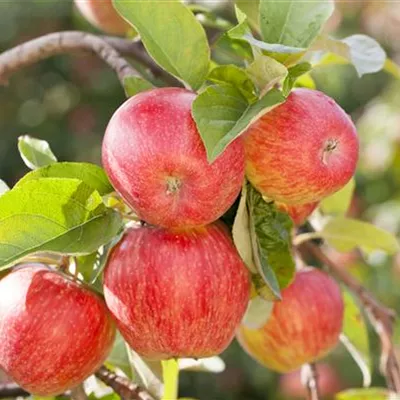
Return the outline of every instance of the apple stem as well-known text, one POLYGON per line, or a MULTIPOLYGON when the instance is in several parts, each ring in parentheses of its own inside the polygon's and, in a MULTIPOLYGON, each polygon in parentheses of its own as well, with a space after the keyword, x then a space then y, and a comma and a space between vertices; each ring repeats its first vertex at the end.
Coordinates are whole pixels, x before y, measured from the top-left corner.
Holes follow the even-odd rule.
POLYGON ((164 391, 163 400, 176 400, 178 396, 179 374, 179 364, 178 359, 171 359, 167 360, 163 360, 162 363, 163 375, 164 387, 164 391))
POLYGON ((304 364, 301 371, 302 380, 303 384, 307 390, 307 400, 319 400, 320 398, 319 390, 318 385, 318 376, 315 364, 304 364))

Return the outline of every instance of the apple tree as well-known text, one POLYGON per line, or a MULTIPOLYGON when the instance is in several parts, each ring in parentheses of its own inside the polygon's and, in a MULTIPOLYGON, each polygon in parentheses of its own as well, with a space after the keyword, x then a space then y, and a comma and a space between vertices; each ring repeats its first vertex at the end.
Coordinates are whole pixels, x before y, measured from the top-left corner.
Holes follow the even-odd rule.
POLYGON ((324 33, 324 27, 334 12, 334 0, 299 1, 295 0, 237 0, 226 16, 212 3, 150 0, 75 0, 75 6, 86 20, 103 32, 61 31, 35 38, 0 54, 0 82, 7 83, 17 71, 55 55, 80 51, 92 52, 114 70, 126 94, 104 128, 100 166, 92 163, 59 161, 46 141, 23 134, 17 144, 22 160, 30 170, 11 188, 0 181, 0 366, 14 383, 0 388, 1 397, 31 396, 42 397, 68 396, 74 399, 179 399, 179 370, 221 371, 225 364, 218 356, 236 339, 244 351, 267 369, 286 374, 300 369, 307 398, 321 399, 318 364, 341 342, 362 370, 364 388, 337 392, 337 400, 400 398, 400 366, 393 344, 395 312, 384 305, 329 254, 354 250, 359 260, 376 251, 392 255, 400 251, 397 239, 386 230, 346 215, 356 186, 354 177, 360 152, 358 132, 351 118, 329 95, 317 90, 311 72, 322 65, 351 64, 359 77, 383 70, 399 78, 399 70, 376 40, 360 33, 339 40, 324 33), (387 386, 370 388, 375 365, 369 350, 368 325, 375 329, 380 345, 379 370, 387 386))

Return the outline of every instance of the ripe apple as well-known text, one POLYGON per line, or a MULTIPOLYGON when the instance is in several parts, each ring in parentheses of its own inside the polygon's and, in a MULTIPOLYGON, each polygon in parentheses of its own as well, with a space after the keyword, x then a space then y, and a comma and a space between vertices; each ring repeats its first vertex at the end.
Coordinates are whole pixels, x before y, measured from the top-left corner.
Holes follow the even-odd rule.
POLYGON ((313 362, 323 357, 336 346, 342 327, 344 307, 340 289, 336 282, 323 272, 310 268, 305 268, 297 272, 294 282, 282 291, 282 301, 274 303, 271 316, 264 326, 258 329, 250 329, 242 324, 238 330, 237 338, 242 346, 250 355, 267 368, 280 372, 289 372, 297 369, 306 363, 313 362))
POLYGON ((173 357, 194 358, 210 357, 220 353, 229 345, 244 314, 249 300, 250 287, 249 274, 237 251, 225 226, 218 222, 213 224, 188 230, 175 231, 151 226, 139 227, 129 230, 112 251, 104 275, 104 292, 107 305, 117 322, 118 328, 128 343, 139 355, 152 360, 168 359, 173 357))
POLYGON ((279 210, 287 213, 291 218, 295 225, 302 225, 318 206, 320 202, 312 202, 314 203, 309 203, 294 205, 289 205, 282 203, 275 203, 279 210))
POLYGON ((107 33, 115 35, 125 35, 131 28, 129 24, 121 17, 115 9, 112 3, 112 0, 74 0, 76 6, 83 16, 93 25, 107 33))
POLYGON ((296 89, 289 96, 286 102, 277 107, 252 124, 244 135, 246 158, 246 173, 250 181, 262 194, 270 199, 287 204, 300 204, 316 202, 336 192, 346 184, 354 174, 358 158, 359 143, 355 127, 348 115, 329 97, 318 91, 306 89, 296 89))
POLYGON ((191 106, 196 94, 182 88, 162 88, 143 92, 129 99, 116 111, 108 125, 103 142, 102 158, 105 169, 114 187, 143 220, 151 224, 166 227, 191 227, 211 223, 223 215, 234 202, 240 192, 244 177, 244 149, 241 137, 232 143, 218 159, 210 165, 207 160, 205 149, 191 114, 191 106))
MULTIPOLYGON (((325 397, 332 396, 342 390, 344 385, 340 377, 334 368, 330 365, 326 363, 316 365, 319 392, 320 396, 325 397)), ((283 375, 280 379, 279 385, 281 393, 290 399, 302 399, 307 398, 307 390, 301 380, 301 371, 299 370, 283 375)))
POLYGON ((60 394, 76 386, 93 373, 105 360, 112 346, 115 335, 115 326, 103 300, 96 294, 81 284, 41 264, 25 264, 12 272, 0 281, 0 365, 11 378, 30 393, 41 396, 51 396, 60 394))

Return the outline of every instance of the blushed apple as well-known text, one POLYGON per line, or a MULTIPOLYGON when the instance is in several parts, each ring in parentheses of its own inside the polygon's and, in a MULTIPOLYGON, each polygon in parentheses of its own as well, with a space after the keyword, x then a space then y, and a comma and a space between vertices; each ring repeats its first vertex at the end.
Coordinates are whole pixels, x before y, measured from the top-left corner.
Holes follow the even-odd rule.
POLYGON ((249 274, 239 255, 225 226, 220 222, 191 230, 173 231, 151 226, 139 227, 129 230, 113 250, 108 261, 104 276, 104 292, 107 305, 116 319, 118 328, 131 347, 140 355, 148 359, 157 360, 176 357, 189 358, 204 358, 219 354, 229 345, 246 310, 249 299, 250 287, 249 274))
POLYGON ((246 156, 246 174, 251 183, 267 198, 290 205, 316 202, 332 194, 342 188, 354 174, 358 158, 359 143, 356 129, 349 116, 328 96, 318 91, 306 89, 296 89, 289 96, 286 102, 278 106, 251 125, 244 135, 246 156))
POLYGON ((302 225, 318 206, 320 202, 312 202, 314 203, 309 203, 294 205, 289 205, 282 203, 275 203, 279 210, 287 213, 291 218, 295 225, 302 225))
POLYGON ((25 264, 12 272, 0 281, 0 366, 13 380, 30 393, 41 396, 51 396, 59 394, 78 385, 102 365, 112 347, 115 335, 115 325, 101 297, 84 286, 41 264, 25 264))
POLYGON ((211 223, 223 215, 234 202, 240 192, 244 176, 244 149, 241 137, 232 143, 216 161, 211 164, 207 161, 205 149, 191 114, 191 106, 196 94, 182 88, 162 88, 143 92, 127 100, 115 113, 109 122, 103 142, 102 158, 104 167, 114 187, 143 220, 151 224, 166 227, 191 227, 211 223))
POLYGON ((121 17, 115 9, 112 3, 112 0, 74 0, 76 6, 83 16, 93 25, 104 32, 114 35, 125 35, 131 28, 129 24, 121 17))
POLYGON ((311 268, 305 268, 297 272, 294 282, 282 291, 282 301, 275 303, 270 317, 264 326, 258 329, 250 329, 243 325, 239 328, 237 336, 239 342, 246 351, 256 360, 267 368, 280 372, 290 372, 299 368, 304 364, 319 360, 331 351, 337 344, 342 328, 344 307, 340 289, 336 282, 325 273, 311 268))

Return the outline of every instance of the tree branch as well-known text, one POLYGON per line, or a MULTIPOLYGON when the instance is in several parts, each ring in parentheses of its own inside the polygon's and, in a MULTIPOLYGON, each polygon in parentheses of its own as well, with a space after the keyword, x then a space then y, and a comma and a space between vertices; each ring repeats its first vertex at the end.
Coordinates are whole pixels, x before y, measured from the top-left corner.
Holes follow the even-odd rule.
POLYGON ((0 54, 0 84, 7 84, 8 80, 14 73, 23 68, 50 57, 54 55, 82 50, 92 52, 105 61, 117 74, 121 84, 126 76, 139 75, 137 71, 108 43, 103 39, 95 35, 83 32, 73 31, 66 31, 48 34, 24 43, 0 54))
POLYGON ((309 253, 318 260, 329 268, 332 274, 346 285, 361 301, 374 328, 380 339, 381 345, 381 360, 380 367, 382 374, 386 377, 388 388, 400 394, 400 366, 396 356, 392 340, 393 330, 396 315, 394 310, 390 309, 379 303, 369 291, 365 288, 350 274, 333 261, 322 251, 320 247, 310 242, 306 242, 299 245, 299 250, 303 253, 309 253))
POLYGON ((302 376, 302 381, 307 391, 307 400, 320 400, 320 397, 318 385, 318 375, 315 364, 305 364, 303 367, 301 372, 302 376))
POLYGON ((109 386, 120 396, 122 400, 155 400, 151 395, 138 385, 135 384, 123 377, 117 375, 105 367, 103 365, 95 374, 95 376, 104 383, 109 386))
POLYGON ((31 395, 30 394, 17 385, 13 383, 9 383, 5 384, 0 384, 0 399, 14 398, 17 397, 28 397, 31 395))
POLYGON ((102 36, 103 41, 104 40, 114 48, 122 54, 129 56, 133 58, 148 68, 154 77, 159 78, 163 81, 169 85, 174 86, 183 86, 181 82, 173 76, 160 67, 156 63, 148 54, 145 49, 141 41, 134 41, 117 37, 109 36, 102 36))

